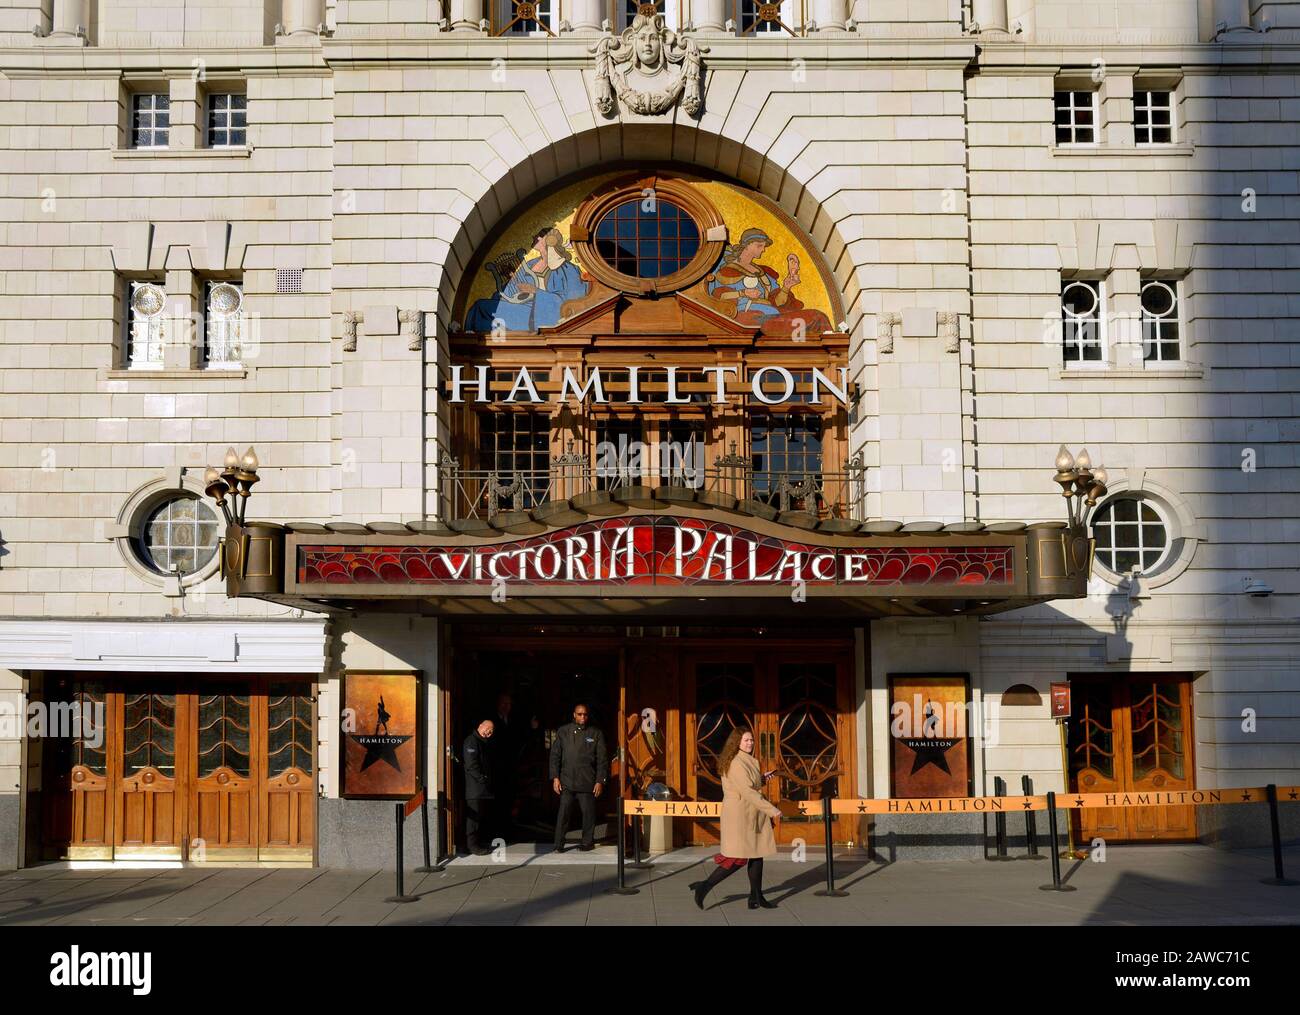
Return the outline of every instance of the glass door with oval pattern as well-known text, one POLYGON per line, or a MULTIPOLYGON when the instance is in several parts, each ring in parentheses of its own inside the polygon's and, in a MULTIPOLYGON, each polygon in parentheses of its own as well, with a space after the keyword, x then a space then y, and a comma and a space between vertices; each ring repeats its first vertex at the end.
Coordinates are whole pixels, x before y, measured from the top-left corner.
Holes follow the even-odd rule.
MULTIPOLYGON (((851 690, 847 678, 847 665, 842 659, 813 659, 809 661, 772 661, 771 696, 775 712, 767 718, 761 739, 765 748, 761 764, 765 771, 775 769, 779 775, 768 783, 769 797, 782 805, 785 815, 776 827, 779 844, 791 844, 798 838, 809 844, 825 844, 824 822, 819 810, 806 816, 798 814, 797 805, 800 800, 817 804, 824 796, 849 796, 851 745, 851 690)), ((851 841, 855 822, 851 816, 836 817, 832 833, 837 842, 851 841)))
POLYGON ((124 689, 120 695, 120 753, 109 759, 116 786, 114 818, 114 858, 182 859, 186 822, 186 795, 183 791, 188 759, 184 750, 191 728, 184 700, 174 687, 165 692, 124 689))

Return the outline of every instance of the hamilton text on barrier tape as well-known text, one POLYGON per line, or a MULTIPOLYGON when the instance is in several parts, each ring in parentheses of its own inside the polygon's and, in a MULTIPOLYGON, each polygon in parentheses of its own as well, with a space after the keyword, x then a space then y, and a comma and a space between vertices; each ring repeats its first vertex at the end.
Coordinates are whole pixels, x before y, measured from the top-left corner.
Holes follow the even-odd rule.
MULTIPOLYGON (((1008 813, 1047 810, 1046 795, 1031 796, 920 798, 839 799, 832 800, 832 813, 837 814, 1008 813)), ((1087 809, 1129 807, 1207 805, 1267 802, 1267 790, 1263 787, 1234 789, 1196 789, 1165 791, 1128 791, 1059 795, 1056 801, 1058 809, 1087 809)), ((678 818, 719 818, 720 802, 683 800, 667 801, 627 800, 624 807, 628 816, 654 816, 678 818)), ((1277 797, 1280 802, 1300 802, 1300 786, 1278 786, 1277 797)), ((822 801, 798 801, 798 808, 803 815, 814 816, 822 812, 822 801)))

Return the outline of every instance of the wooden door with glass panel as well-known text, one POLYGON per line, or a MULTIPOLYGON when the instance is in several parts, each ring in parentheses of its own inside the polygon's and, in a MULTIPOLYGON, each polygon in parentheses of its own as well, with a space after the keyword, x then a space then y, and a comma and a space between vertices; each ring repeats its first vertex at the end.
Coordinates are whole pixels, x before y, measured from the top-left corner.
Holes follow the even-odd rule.
MULTIPOLYGON (((1124 677, 1072 677, 1073 707, 1068 740, 1072 790, 1076 792, 1166 792, 1194 788, 1191 719, 1192 692, 1190 678, 1175 674, 1149 674, 1124 677)), ((1110 841, 1191 840, 1197 836, 1194 805, 1079 810, 1074 817, 1083 845, 1098 837, 1110 841)))
MULTIPOLYGON (((810 647, 759 652, 736 650, 693 656, 686 666, 687 795, 690 799, 721 800, 722 790, 717 771, 718 756, 733 728, 749 729, 755 736, 755 758, 763 770, 777 773, 763 788, 767 798, 781 807, 785 815, 776 825, 777 843, 788 844, 799 838, 810 844, 825 842, 822 819, 798 815, 798 800, 818 801, 826 794, 849 795, 852 753, 851 736, 852 695, 845 658, 810 647)), ((691 842, 717 843, 717 822, 693 822, 691 842)), ((853 838, 853 818, 837 818, 832 831, 838 842, 853 838)))

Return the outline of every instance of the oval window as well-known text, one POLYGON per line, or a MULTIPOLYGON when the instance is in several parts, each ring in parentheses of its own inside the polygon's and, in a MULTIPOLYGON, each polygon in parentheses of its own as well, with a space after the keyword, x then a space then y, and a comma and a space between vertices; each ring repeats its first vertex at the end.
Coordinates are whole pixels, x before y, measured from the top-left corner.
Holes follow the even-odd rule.
POLYGON ((654 199, 632 199, 614 206, 602 215, 592 232, 595 249, 600 257, 615 271, 624 276, 642 279, 665 278, 687 267, 700 250, 701 238, 699 227, 686 211, 672 202, 659 197, 654 199))
POLYGON ((160 574, 185 576, 199 571, 211 561, 216 552, 219 538, 217 517, 208 505, 195 496, 177 496, 161 502, 145 517, 137 539, 138 555, 145 564, 160 574))

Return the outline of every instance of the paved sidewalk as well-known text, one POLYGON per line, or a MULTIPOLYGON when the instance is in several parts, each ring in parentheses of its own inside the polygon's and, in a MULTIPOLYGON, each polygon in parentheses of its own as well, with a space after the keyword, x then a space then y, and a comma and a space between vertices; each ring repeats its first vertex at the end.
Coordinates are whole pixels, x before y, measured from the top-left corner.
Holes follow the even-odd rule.
MULTIPOLYGON (((1051 881, 1048 860, 871 863, 849 858, 838 864, 839 886, 851 892, 848 898, 818 898, 825 877, 819 855, 800 865, 783 856, 767 862, 765 893, 780 906, 771 912, 746 909, 747 877, 740 871, 715 890, 704 913, 695 909, 687 886, 713 867, 706 858, 682 857, 627 876, 641 892, 630 897, 608 894, 616 873, 607 863, 544 863, 539 858, 519 864, 455 864, 437 874, 408 874, 406 888, 420 900, 407 905, 384 903, 394 888, 392 871, 224 868, 70 870, 66 865, 52 865, 0 875, 0 925, 402 925, 829 924, 1138 924, 1300 925, 1300 887, 1274 887, 1260 883, 1273 872, 1268 850, 1229 853, 1201 846, 1110 847, 1106 862, 1079 861, 1065 866, 1072 893, 1041 892, 1037 886, 1051 881)), ((1300 849, 1292 849, 1286 859, 1289 872, 1300 877, 1300 849)))

